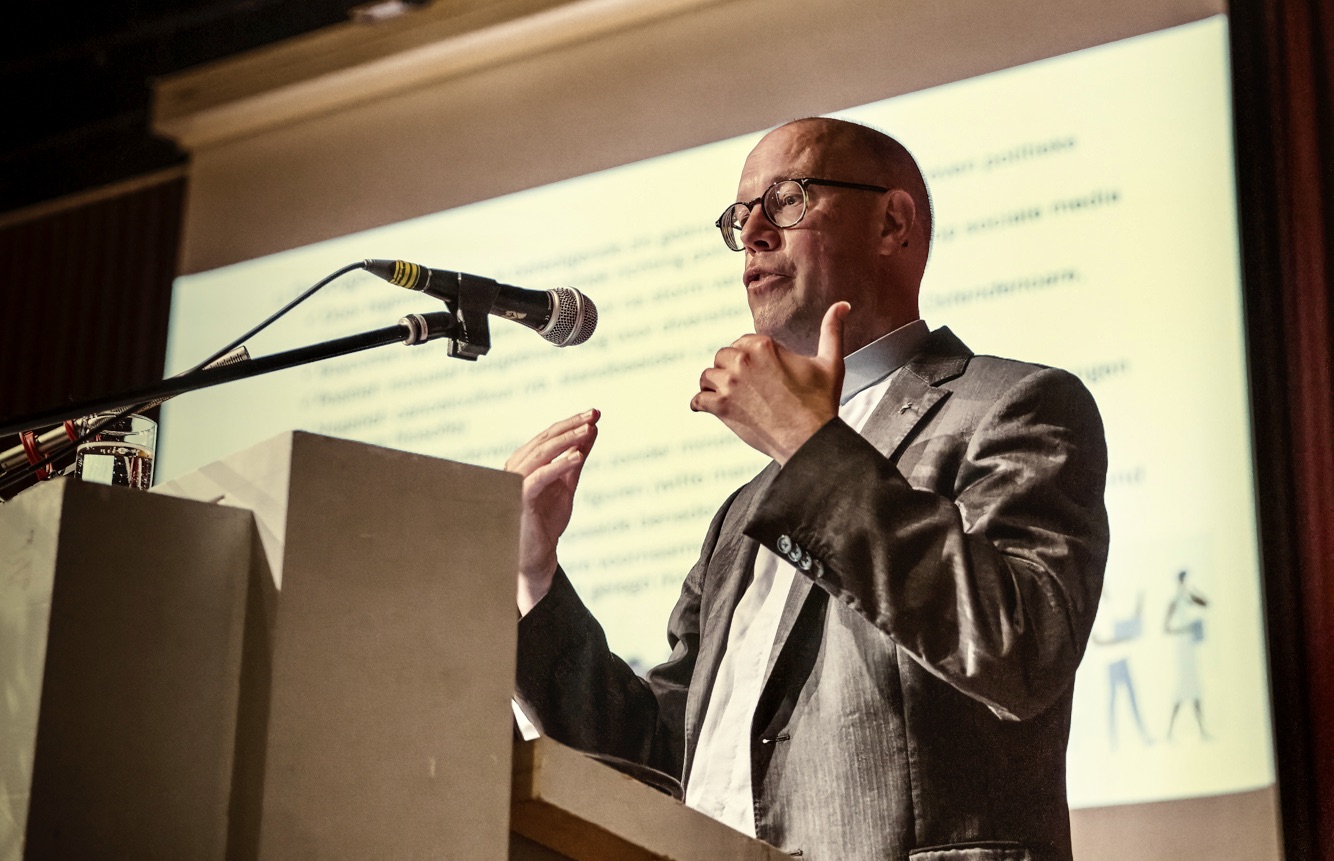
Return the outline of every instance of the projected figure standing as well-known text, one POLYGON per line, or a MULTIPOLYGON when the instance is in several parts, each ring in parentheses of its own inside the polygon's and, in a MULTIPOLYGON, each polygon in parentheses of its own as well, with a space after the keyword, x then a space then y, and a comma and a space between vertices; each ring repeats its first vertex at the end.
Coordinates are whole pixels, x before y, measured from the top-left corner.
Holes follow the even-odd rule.
POLYGON ((1134 721, 1144 745, 1152 744, 1153 740, 1145 728, 1138 708, 1136 694, 1130 667, 1129 643, 1139 639, 1143 632, 1143 618, 1144 595, 1141 591, 1137 597, 1134 613, 1130 617, 1113 620, 1112 637, 1102 637, 1095 633, 1091 638, 1094 643, 1103 647, 1119 647, 1108 665, 1109 702, 1108 711, 1108 730, 1111 747, 1115 749, 1118 743, 1117 724, 1117 706, 1119 690, 1125 690, 1134 721))
POLYGON ((1203 608, 1207 607, 1207 599, 1188 582, 1188 571, 1182 570, 1177 574, 1178 586, 1177 591, 1168 608, 1164 629, 1176 639, 1177 684, 1167 734, 1171 738, 1176 718, 1181 706, 1188 701, 1192 704, 1202 739, 1210 738, 1203 725, 1201 695, 1198 670, 1197 647, 1204 639, 1203 608))

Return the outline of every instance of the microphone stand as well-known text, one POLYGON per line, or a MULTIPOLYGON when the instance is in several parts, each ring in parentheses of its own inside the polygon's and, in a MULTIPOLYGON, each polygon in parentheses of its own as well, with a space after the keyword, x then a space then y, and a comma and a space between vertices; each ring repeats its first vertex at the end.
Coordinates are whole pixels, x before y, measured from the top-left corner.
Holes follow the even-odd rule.
POLYGON ((55 424, 96 413, 122 409, 128 404, 139 404, 233 381, 353 353, 396 342, 412 346, 442 337, 450 337, 452 349, 461 328, 450 311, 407 315, 396 325, 228 365, 206 368, 113 395, 102 396, 53 408, 13 420, 0 427, 0 436, 55 424))

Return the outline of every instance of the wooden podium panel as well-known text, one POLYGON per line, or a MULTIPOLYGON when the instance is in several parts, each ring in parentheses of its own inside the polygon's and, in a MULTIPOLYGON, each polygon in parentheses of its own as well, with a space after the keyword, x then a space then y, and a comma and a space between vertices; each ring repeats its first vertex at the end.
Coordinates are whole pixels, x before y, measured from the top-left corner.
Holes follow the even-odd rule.
POLYGON ((676 800, 570 748, 544 738, 514 744, 511 826, 518 838, 511 843, 510 861, 724 861, 792 861, 787 853, 741 833, 690 808, 676 800))
POLYGON ((264 552, 256 554, 263 586, 252 596, 245 644, 231 843, 235 857, 269 859, 501 859, 507 852, 516 605, 515 596, 520 479, 513 474, 299 432, 285 434, 157 488, 157 492, 241 506, 254 512, 264 552))
POLYGON ((244 601, 254 528, 247 512, 159 497, 132 490, 61 479, 32 488, 0 509, 0 682, 5 693, 0 748, 0 859, 223 859, 225 851, 237 707, 244 601))

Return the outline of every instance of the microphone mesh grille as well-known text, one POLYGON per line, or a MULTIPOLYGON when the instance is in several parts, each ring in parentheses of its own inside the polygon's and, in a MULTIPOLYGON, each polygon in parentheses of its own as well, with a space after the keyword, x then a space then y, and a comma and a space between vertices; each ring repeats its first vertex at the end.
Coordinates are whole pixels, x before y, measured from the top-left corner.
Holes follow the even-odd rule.
POLYGON ((582 344, 590 338, 596 328, 597 320, 597 309, 593 302, 578 291, 563 287, 550 291, 553 295, 554 307, 551 321, 541 332, 542 337, 557 346, 572 346, 582 344))

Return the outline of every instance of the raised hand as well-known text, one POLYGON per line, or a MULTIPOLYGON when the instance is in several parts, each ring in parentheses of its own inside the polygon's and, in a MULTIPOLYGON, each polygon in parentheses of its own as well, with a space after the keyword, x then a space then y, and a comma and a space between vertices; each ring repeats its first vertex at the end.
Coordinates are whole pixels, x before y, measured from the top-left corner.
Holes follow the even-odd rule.
POLYGON ((769 337, 748 333, 717 353, 714 366, 702 372, 699 391, 691 400, 691 410, 713 413, 742 440, 782 464, 826 422, 837 415, 844 371, 843 354, 843 323, 851 306, 846 302, 837 302, 828 309, 822 321, 816 356, 806 357, 786 350, 769 337))
POLYGON ((506 462, 505 469, 523 477, 517 596, 520 613, 525 614, 549 591, 557 565, 557 544, 571 517, 574 496, 583 466, 596 438, 600 411, 593 409, 556 423, 519 448, 506 462))

